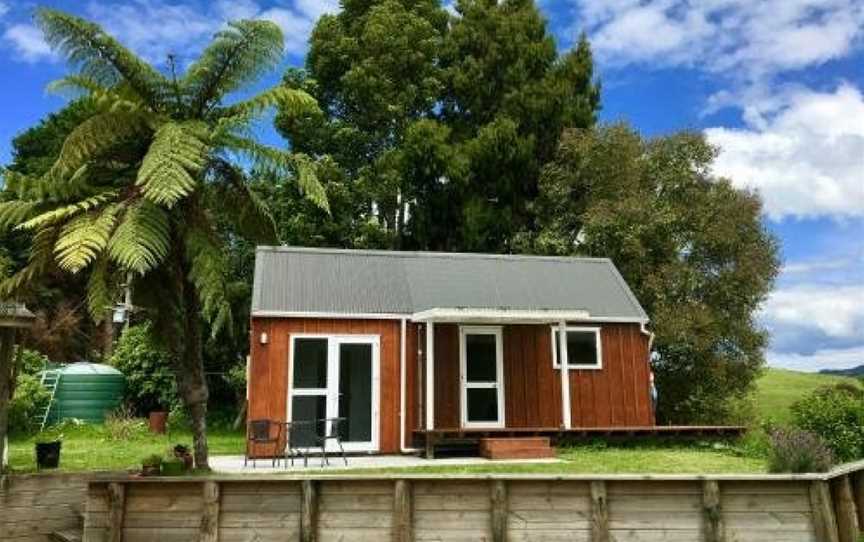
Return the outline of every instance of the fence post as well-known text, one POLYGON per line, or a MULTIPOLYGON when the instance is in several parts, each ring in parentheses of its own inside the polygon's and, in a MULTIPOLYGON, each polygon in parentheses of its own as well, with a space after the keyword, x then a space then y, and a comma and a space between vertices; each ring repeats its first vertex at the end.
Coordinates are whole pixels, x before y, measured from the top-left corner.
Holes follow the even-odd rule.
POLYGON ((864 471, 858 471, 853 476, 853 484, 854 496, 858 519, 859 527, 864 532, 864 471))
POLYGON ((492 482, 490 498, 491 498, 491 524, 492 538, 493 542, 505 542, 507 538, 508 502, 507 486, 505 480, 496 480, 492 482))
POLYGON ((838 528, 838 535, 840 542, 857 542, 859 533, 858 519, 856 515, 855 502, 853 496, 852 487, 849 475, 844 475, 834 479, 831 483, 834 505, 838 528))
POLYGON ((301 507, 301 542, 317 542, 318 499, 318 490, 316 482, 309 480, 302 480, 301 485, 302 498, 301 507))
POLYGON ((608 509, 606 485, 605 481, 592 481, 590 484, 592 508, 591 509, 592 534, 591 538, 592 542, 610 542, 608 509))
POLYGON ((122 542, 123 538, 123 527, 125 510, 126 492, 126 486, 121 483, 109 483, 107 495, 108 495, 109 521, 108 538, 109 542, 122 542))
POLYGON ((200 526, 200 542, 218 542, 219 536, 218 530, 220 507, 220 485, 217 481, 208 480, 203 483, 202 491, 203 503, 203 509, 202 518, 200 526))
POLYGON ((403 479, 395 481, 394 490, 393 519, 394 523, 393 530, 393 542, 413 542, 412 509, 412 490, 411 483, 403 479))
POLYGON ((837 524, 832 504, 831 494, 828 482, 821 480, 815 480, 810 483, 809 490, 810 500, 817 539, 821 542, 839 542, 837 524))
POLYGON ((705 515, 705 538, 706 542, 725 542, 725 528, 722 517, 719 484, 716 480, 705 480, 703 483, 703 507, 705 515))

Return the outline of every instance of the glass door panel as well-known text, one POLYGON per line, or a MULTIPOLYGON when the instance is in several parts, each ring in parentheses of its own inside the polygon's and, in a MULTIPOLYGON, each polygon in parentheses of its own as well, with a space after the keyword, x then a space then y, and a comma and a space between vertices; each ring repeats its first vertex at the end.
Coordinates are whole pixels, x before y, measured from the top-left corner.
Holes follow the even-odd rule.
POLYGON ((340 435, 343 442, 368 442, 372 440, 373 353, 371 344, 341 343, 339 349, 339 389, 338 416, 345 419, 340 426, 340 435))
POLYGON ((466 327, 461 329, 460 336, 462 387, 462 422, 465 427, 504 427, 503 405, 503 389, 502 376, 503 358, 501 329, 494 327, 466 327))
MULTIPOLYGON (((346 419, 339 426, 340 436, 345 450, 364 451, 373 451, 378 449, 378 350, 379 338, 375 336, 294 336, 292 345, 293 349, 288 419, 292 421, 308 421, 314 423, 315 433, 303 431, 299 433, 303 435, 301 446, 316 447, 315 432, 321 437, 331 431, 324 420, 338 417, 346 419)), ((327 442, 329 452, 339 448, 333 440, 327 442)))

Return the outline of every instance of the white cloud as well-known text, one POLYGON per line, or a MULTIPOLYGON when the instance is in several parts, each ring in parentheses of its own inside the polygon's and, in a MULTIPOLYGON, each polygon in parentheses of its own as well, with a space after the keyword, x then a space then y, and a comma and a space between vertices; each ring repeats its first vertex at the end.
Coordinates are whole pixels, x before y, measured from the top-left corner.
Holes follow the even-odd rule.
POLYGON ((756 104, 747 119, 749 126, 739 129, 717 127, 704 130, 709 141, 722 150, 715 164, 715 173, 731 178, 735 185, 758 190, 763 197, 768 215, 775 219, 791 216, 801 217, 830 216, 864 217, 864 97, 859 90, 845 82, 833 92, 817 92, 801 89, 788 93, 784 105, 772 104, 764 108, 756 104))
POLYGON ((823 369, 843 369, 855 367, 864 363, 864 346, 855 346, 857 347, 818 350, 809 354, 804 354, 792 352, 788 353, 769 351, 766 356, 768 365, 775 367, 780 367, 789 369, 814 372, 823 369))
POLYGON ((16 24, 7 28, 3 34, 3 39, 11 44, 14 54, 13 58, 25 62, 34 62, 53 59, 54 55, 49 45, 44 41, 41 30, 30 24, 16 24))
POLYGON ((782 329, 785 333, 817 334, 835 340, 860 340, 864 335, 864 284, 835 286, 810 284, 781 288, 774 291, 764 305, 761 312, 762 319, 773 332, 782 329))
POLYGON ((2 18, 9 10, 10 9, 6 3, 2 2, 0 2, 0 18, 2 18))
POLYGON ((802 68, 845 56, 864 33, 864 3, 858 0, 703 0, 696 2, 684 0, 580 0, 578 4, 579 24, 589 30, 594 48, 601 60, 611 64, 650 63, 655 66, 689 66, 714 72, 739 71, 752 78, 785 70, 802 68))

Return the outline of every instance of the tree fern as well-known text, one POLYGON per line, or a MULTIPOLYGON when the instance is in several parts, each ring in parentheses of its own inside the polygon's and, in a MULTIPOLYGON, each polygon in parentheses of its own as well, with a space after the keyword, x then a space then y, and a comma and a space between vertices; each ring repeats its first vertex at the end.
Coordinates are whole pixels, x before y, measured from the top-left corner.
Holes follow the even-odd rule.
POLYGON ((81 123, 66 139, 57 160, 48 175, 56 181, 65 179, 72 175, 89 161, 103 157, 105 153, 117 146, 120 142, 141 138, 149 130, 143 116, 123 111, 114 111, 98 114, 81 123))
POLYGON ((81 215, 66 223, 61 230, 54 249, 57 262, 60 268, 72 273, 76 273, 88 266, 95 258, 105 250, 116 224, 119 205, 110 205, 101 210, 81 215))
POLYGON ((107 248, 109 257, 121 267, 142 275, 164 262, 170 251, 170 227, 168 215, 162 208, 146 200, 140 200, 132 205, 126 212, 122 221, 118 226, 108 244, 107 248))
POLYGON ((65 221, 73 218, 78 214, 89 211, 105 204, 110 201, 117 195, 117 191, 113 190, 109 190, 72 204, 59 206, 35 216, 18 225, 16 229, 25 230, 30 230, 39 229, 65 221))
POLYGON ((226 273, 228 267, 224 252, 213 230, 205 225, 200 223, 194 225, 187 230, 184 239, 184 243, 190 269, 188 278, 195 288, 201 301, 202 307, 202 316, 211 323, 211 331, 214 336, 224 329, 230 329, 232 317, 231 308, 228 297, 228 279, 226 273))
POLYGON ((111 86, 121 81, 125 81, 132 86, 141 97, 155 109, 159 109, 162 99, 163 89, 168 86, 168 80, 156 70, 135 56, 97 25, 72 15, 48 8, 39 8, 36 14, 36 21, 43 32, 45 39, 54 49, 62 52, 70 63, 78 67, 80 73, 106 86, 111 86))
POLYGON ((36 201, 16 200, 10 200, 12 201, 0 202, 0 232, 4 232, 14 226, 23 222, 28 218, 38 209, 40 202, 36 201))
POLYGON ((298 117, 320 113, 317 103, 309 94, 302 90, 290 88, 280 84, 249 99, 215 111, 220 123, 229 123, 246 122, 259 116, 265 111, 278 106, 283 113, 289 116, 298 117))
POLYGON ((182 83, 183 88, 191 98, 190 108, 194 112, 201 114, 225 95, 235 90, 242 85, 248 84, 264 73, 276 67, 282 58, 283 44, 282 32, 277 25, 269 21, 253 20, 247 20, 236 22, 230 22, 225 29, 216 34, 214 41, 206 48, 199 59, 191 65, 182 83))
POLYGON ((154 203, 171 208, 181 199, 188 195, 196 188, 197 176, 206 164, 209 147, 203 140, 202 125, 198 123, 179 123, 169 122, 157 130, 153 140, 138 172, 136 183, 142 190, 144 197, 154 203))
POLYGON ((101 323, 104 318, 108 308, 114 305, 116 297, 116 289, 113 284, 109 260, 103 256, 97 259, 92 267, 88 281, 87 294, 87 301, 88 311, 95 323, 101 323))

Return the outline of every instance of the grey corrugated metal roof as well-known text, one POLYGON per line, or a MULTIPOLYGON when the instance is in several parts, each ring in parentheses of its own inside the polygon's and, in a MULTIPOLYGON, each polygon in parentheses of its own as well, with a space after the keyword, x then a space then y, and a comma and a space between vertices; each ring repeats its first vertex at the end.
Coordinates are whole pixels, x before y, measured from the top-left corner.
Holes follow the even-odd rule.
POLYGON ((609 259, 449 253, 405 252, 300 248, 296 247, 258 247, 257 252, 252 304, 252 313, 320 313, 409 314, 435 308, 480 308, 538 310, 587 310, 592 318, 648 319, 646 314, 609 259))

